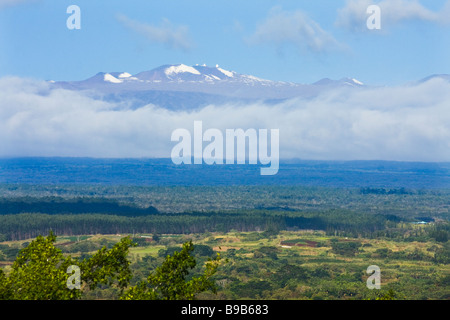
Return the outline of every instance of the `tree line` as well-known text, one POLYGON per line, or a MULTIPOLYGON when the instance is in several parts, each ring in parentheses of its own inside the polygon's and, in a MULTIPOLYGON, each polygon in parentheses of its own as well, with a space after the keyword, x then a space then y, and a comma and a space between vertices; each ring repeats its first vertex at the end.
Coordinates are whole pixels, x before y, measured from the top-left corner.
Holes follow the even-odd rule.
POLYGON ((311 213, 291 212, 279 212, 252 210, 241 210, 243 211, 205 212, 188 212, 181 214, 154 214, 142 216, 128 216, 108 214, 54 214, 28 213, 0 215, 0 241, 29 239, 47 233, 51 230, 58 235, 111 234, 135 234, 139 233, 164 234, 182 234, 212 232, 247 231, 262 231, 270 229, 279 230, 297 230, 306 229, 323 230, 330 234, 336 234, 349 236, 368 235, 385 230, 390 220, 382 215, 356 213, 344 210, 337 210, 311 213))
POLYGON ((79 197, 68 199, 60 197, 45 197, 41 198, 27 197, 19 197, 17 198, 0 198, 0 215, 8 214, 31 213, 60 214, 72 214, 95 213, 129 216, 141 216, 159 213, 155 207, 151 206, 144 208, 118 203, 116 200, 98 197, 79 197))

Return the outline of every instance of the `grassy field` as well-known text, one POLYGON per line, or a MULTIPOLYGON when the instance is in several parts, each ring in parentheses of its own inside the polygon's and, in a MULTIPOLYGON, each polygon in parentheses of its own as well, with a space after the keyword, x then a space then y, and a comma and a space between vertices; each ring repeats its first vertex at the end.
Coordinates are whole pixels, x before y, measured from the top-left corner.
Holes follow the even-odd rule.
MULTIPOLYGON (((393 288, 398 294, 398 298, 407 299, 450 299, 450 288, 447 283, 450 273, 450 265, 435 263, 432 255, 437 249, 442 248, 442 244, 430 242, 403 242, 379 239, 343 238, 326 236, 323 232, 313 231, 299 231, 293 232, 285 231, 269 238, 255 239, 258 233, 248 232, 212 233, 196 239, 194 243, 207 245, 229 258, 229 262, 218 274, 220 279, 232 278, 234 282, 248 283, 252 281, 264 281, 264 275, 271 277, 284 265, 300 266, 312 274, 317 270, 327 270, 327 276, 317 277, 309 277, 307 281, 301 280, 290 284, 290 290, 284 290, 281 298, 302 299, 301 292, 309 290, 310 298, 348 299, 354 296, 358 298, 368 298, 375 296, 375 291, 367 289, 366 281, 369 276, 366 271, 370 265, 377 265, 381 271, 381 293, 393 288), (333 251, 332 242, 356 242, 362 245, 353 256, 342 255, 333 251), (344 288, 348 286, 349 295, 328 296, 323 293, 333 286, 333 281, 344 288), (271 248, 275 255, 256 255, 263 248, 271 248), (316 246, 302 245, 286 246, 285 242, 294 242, 298 244, 316 243, 316 246), (383 249, 388 249, 388 254, 383 254, 383 249), (414 254, 419 257, 414 261, 414 254)), ((131 253, 140 257, 147 255, 157 257, 159 250, 164 248, 160 245, 132 248, 131 253)), ((250 295, 249 298, 276 298, 275 291, 250 295)), ((223 297, 234 297, 226 293, 228 288, 223 288, 223 297)), ((187 240, 189 235, 177 240, 187 240)), ((277 288, 281 291, 286 288, 277 288)), ((181 245, 175 243, 169 245, 181 245)))

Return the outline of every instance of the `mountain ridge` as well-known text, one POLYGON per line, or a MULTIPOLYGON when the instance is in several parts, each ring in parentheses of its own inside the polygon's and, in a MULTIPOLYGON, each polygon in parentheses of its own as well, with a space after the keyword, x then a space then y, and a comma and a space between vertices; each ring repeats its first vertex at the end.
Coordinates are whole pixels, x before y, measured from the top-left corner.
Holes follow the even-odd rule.
MULTIPOLYGON (((52 88, 61 88, 71 90, 92 92, 94 96, 107 101, 118 102, 126 102, 134 108, 138 108, 150 104, 173 110, 186 110, 200 108, 210 104, 243 102, 247 103, 254 102, 273 103, 295 98, 310 99, 316 97, 322 93, 336 89, 354 90, 371 87, 354 78, 346 77, 336 80, 325 78, 310 84, 304 84, 289 82, 268 80, 224 69, 218 66, 212 67, 204 65, 166 64, 153 69, 132 74, 124 71, 100 72, 87 79, 79 81, 53 81, 49 82, 52 88)), ((432 75, 422 80, 423 82, 428 81, 437 77, 448 80, 450 75, 432 75)))
MULTIPOLYGON (((100 72, 93 76, 84 80, 78 81, 59 81, 55 83, 76 83, 91 82, 97 80, 113 83, 123 83, 127 81, 143 81, 148 82, 169 81, 167 82, 176 81, 180 82, 189 81, 193 81, 197 82, 202 81, 212 82, 217 81, 244 81, 248 84, 252 82, 275 85, 311 85, 292 82, 280 81, 275 81, 261 78, 251 75, 243 74, 221 68, 218 64, 214 67, 203 65, 188 66, 184 64, 166 64, 150 70, 139 72, 133 75, 125 71, 119 72, 100 72), (110 79, 98 79, 107 75, 110 79)), ((318 83, 325 79, 329 84, 334 83, 334 84, 342 82, 343 79, 350 80, 355 80, 353 84, 363 85, 363 83, 353 78, 344 78, 337 80, 332 80, 327 77, 316 82, 318 83)))

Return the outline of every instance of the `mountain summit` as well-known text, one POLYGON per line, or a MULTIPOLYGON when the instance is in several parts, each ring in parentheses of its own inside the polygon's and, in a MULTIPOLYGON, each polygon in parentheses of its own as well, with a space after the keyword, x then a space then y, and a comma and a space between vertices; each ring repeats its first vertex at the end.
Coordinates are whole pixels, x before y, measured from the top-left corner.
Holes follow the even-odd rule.
POLYGON ((166 65, 150 71, 142 72, 136 75, 136 78, 143 80, 152 81, 198 81, 200 82, 205 81, 209 82, 232 79, 238 74, 219 68, 218 64, 215 68, 204 66, 200 66, 196 65, 191 67, 183 64, 178 65, 166 65))

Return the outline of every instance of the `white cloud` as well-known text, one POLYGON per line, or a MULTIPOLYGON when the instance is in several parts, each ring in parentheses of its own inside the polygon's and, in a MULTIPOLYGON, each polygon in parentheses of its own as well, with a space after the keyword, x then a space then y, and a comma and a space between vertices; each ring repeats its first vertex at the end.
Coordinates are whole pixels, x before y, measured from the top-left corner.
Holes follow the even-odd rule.
POLYGON ((379 6, 381 10, 381 19, 383 28, 387 28, 404 21, 424 21, 436 23, 448 23, 448 13, 450 13, 450 1, 448 1, 440 11, 433 11, 425 7, 417 0, 384 0, 380 1, 366 0, 347 0, 346 5, 342 8, 338 10, 338 16, 336 22, 337 26, 353 31, 367 31, 366 22, 369 15, 366 11, 369 6, 374 4, 379 6))
POLYGON ((129 18, 124 15, 118 15, 117 20, 129 29, 142 35, 151 42, 154 43, 162 44, 171 49, 175 49, 188 50, 193 46, 189 36, 189 28, 186 26, 175 26, 167 19, 163 19, 161 26, 156 26, 136 21, 129 18))
POLYGON ((311 51, 314 53, 318 53, 336 50, 337 49, 341 50, 343 47, 331 34, 322 29, 320 25, 301 11, 295 11, 291 12, 285 11, 275 6, 270 12, 265 21, 258 25, 255 31, 248 39, 249 44, 267 44, 276 46, 279 49, 286 45, 293 45, 302 51, 311 51))
POLYGON ((172 131, 178 128, 186 128, 192 132, 194 120, 203 120, 203 129, 216 128, 223 132, 227 129, 263 129, 280 129, 280 158, 327 159, 338 159, 342 160, 361 159, 432 161, 450 161, 450 111, 448 107, 450 99, 450 84, 444 80, 436 79, 418 85, 387 88, 375 88, 352 91, 339 89, 309 100, 295 99, 274 105, 268 105, 257 103, 240 106, 234 105, 211 105, 203 109, 190 112, 173 112, 151 105, 135 110, 125 109, 120 105, 94 100, 80 93, 60 89, 50 91, 46 83, 18 78, 0 78, 0 156, 78 156, 101 157, 169 157, 175 143, 170 141, 172 131))

